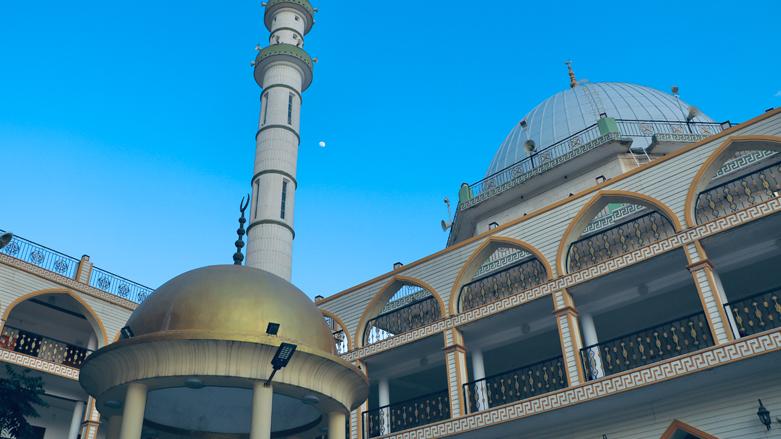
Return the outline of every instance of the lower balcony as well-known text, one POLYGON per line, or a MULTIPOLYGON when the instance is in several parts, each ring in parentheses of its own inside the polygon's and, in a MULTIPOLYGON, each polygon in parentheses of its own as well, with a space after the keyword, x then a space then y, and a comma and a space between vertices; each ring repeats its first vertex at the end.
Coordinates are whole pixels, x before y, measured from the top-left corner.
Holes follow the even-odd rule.
POLYGON ((781 327, 781 304, 779 304, 779 296, 781 296, 781 290, 776 289, 764 292, 745 298, 731 302, 725 305, 726 310, 728 315, 731 315, 734 335, 738 338, 745 337, 776 328, 781 327))
POLYGON ((70 367, 79 369, 86 358, 91 352, 90 350, 37 334, 4 325, 2 334, 0 337, 0 349, 11 351, 70 367))
POLYGON ((447 389, 378 408, 363 413, 364 439, 377 437, 410 429, 445 420, 450 419, 450 408, 449 393, 447 389))

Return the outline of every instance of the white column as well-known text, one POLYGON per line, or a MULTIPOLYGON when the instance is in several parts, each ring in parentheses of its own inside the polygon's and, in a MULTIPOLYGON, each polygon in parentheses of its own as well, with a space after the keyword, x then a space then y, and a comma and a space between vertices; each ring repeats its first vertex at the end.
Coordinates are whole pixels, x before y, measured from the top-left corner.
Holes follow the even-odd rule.
MULTIPOLYGON (((586 346, 591 346, 599 343, 592 315, 584 313, 580 313, 579 318, 580 326, 586 346)), ((596 376, 591 376, 591 379, 601 378, 605 376, 600 353, 598 346, 590 349, 591 355, 591 360, 589 365, 584 372, 587 376, 586 379, 589 379, 588 375, 592 375, 596 374, 596 376)))
POLYGON ((122 421, 122 416, 110 416, 106 433, 106 439, 120 439, 120 432, 122 421))
POLYGON ((271 385, 266 387, 264 381, 256 381, 253 386, 251 421, 251 426, 249 439, 270 439, 271 435, 272 401, 273 399, 273 389, 271 385))
MULTIPOLYGON (((390 405, 389 388, 389 381, 385 378, 380 378, 378 384, 379 407, 384 407, 390 405)), ((390 420, 390 410, 386 408, 380 411, 380 415, 381 435, 389 434, 391 425, 390 420)))
POLYGON ((345 428, 346 417, 344 413, 338 412, 330 412, 328 416, 328 439, 345 439, 346 435, 345 428))
POLYGON ((478 402, 477 407, 477 411, 481 411, 488 408, 488 404, 486 388, 486 384, 484 380, 485 374, 483 355, 482 350, 472 348, 472 371, 475 384, 469 391, 474 392, 478 402))
POLYGON ((733 311, 732 312, 731 306, 725 304, 729 303, 728 302, 725 291, 718 272, 713 268, 712 272, 718 292, 722 303, 726 305, 726 316, 730 326, 735 339, 739 338, 740 335, 733 311))
POLYGON ((75 404, 74 410, 70 427, 68 437, 68 439, 77 439, 79 434, 82 421, 86 404, 82 401, 77 401, 75 404))
POLYGON ((123 413, 123 419, 120 430, 120 439, 141 439, 147 392, 147 386, 139 383, 132 383, 128 386, 123 413))

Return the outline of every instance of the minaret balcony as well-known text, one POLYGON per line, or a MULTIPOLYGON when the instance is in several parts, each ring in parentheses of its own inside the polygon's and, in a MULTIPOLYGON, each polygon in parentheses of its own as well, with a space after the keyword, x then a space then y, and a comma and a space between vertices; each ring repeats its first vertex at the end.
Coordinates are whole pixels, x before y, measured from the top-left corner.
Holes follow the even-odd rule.
POLYGON ((264 83, 264 76, 265 72, 270 65, 275 62, 287 62, 297 66, 303 76, 302 79, 302 91, 306 90, 311 84, 313 79, 313 62, 309 54, 297 46, 282 43, 269 46, 260 50, 256 57, 255 62, 254 77, 259 86, 263 87, 264 83))

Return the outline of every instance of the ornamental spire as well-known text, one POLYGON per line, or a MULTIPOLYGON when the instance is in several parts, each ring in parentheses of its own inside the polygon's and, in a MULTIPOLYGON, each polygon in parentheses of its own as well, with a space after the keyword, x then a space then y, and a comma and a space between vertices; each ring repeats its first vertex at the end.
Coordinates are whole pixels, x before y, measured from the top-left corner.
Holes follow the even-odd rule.
POLYGON ((249 193, 246 198, 246 204, 243 197, 240 203, 240 208, 241 216, 239 220, 240 226, 238 230, 237 229, 238 239, 234 242, 237 250, 235 254, 233 255, 234 265, 242 265, 244 257, 240 250, 244 247, 243 236, 245 233, 244 226, 245 220, 244 213, 249 204, 250 198, 249 193))
POLYGON ((574 88, 578 86, 577 80, 575 79, 575 75, 571 67, 572 60, 568 60, 570 61, 564 63, 567 65, 569 71, 570 81, 570 88, 574 88))

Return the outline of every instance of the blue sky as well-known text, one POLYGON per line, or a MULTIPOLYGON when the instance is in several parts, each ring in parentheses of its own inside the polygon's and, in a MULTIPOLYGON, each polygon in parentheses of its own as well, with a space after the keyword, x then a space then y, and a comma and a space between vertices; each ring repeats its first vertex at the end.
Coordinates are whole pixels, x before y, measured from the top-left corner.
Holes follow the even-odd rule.
MULTIPOLYGON (((438 223, 448 215, 443 197, 455 198, 460 183, 480 180, 503 139, 527 111, 570 84, 564 61, 570 59, 579 80, 632 82, 666 91, 679 85, 682 98, 716 120, 744 121, 781 104, 781 80, 777 28, 781 2, 627 2, 584 3, 497 1, 487 8, 476 2, 368 2, 323 0, 304 48, 318 59, 313 84, 303 95, 296 201, 293 283, 310 295, 328 296, 389 271, 396 260, 407 264, 443 248, 446 238, 438 223)), ((177 274, 200 266, 232 262, 239 201, 250 190, 259 106, 259 87, 253 82, 251 64, 256 43, 269 44, 260 2, 153 1, 79 2, 0 2, 0 188, 0 228, 76 257, 89 253, 96 266, 155 288, 177 274)))

